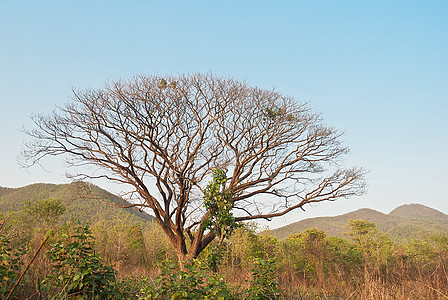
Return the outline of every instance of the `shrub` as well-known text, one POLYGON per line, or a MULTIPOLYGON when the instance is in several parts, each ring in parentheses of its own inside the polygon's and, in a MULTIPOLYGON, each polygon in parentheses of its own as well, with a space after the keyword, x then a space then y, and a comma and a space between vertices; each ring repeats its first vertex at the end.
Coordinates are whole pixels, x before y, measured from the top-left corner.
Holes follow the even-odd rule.
POLYGON ((276 299, 280 299, 280 291, 278 288, 278 283, 275 271, 276 268, 274 259, 270 258, 265 259, 255 258, 253 263, 252 274, 253 277, 250 288, 246 291, 247 295, 244 299, 251 300, 261 300, 276 299))
POLYGON ((98 255, 96 255, 92 247, 93 239, 89 226, 83 226, 79 225, 75 229, 75 234, 70 237, 64 234, 53 244, 47 254, 50 259, 54 264, 51 271, 51 275, 46 278, 43 283, 50 295, 55 294, 51 298, 59 299, 61 298, 81 299, 85 298, 90 299, 107 299, 119 296, 114 291, 114 287, 116 271, 112 267, 104 265, 98 255), (52 286, 58 287, 58 290, 51 290, 52 286))
POLYGON ((162 265, 162 275, 156 278, 154 287, 148 286, 142 290, 143 299, 174 299, 215 300, 233 299, 234 298, 223 277, 215 274, 211 275, 206 266, 199 263, 200 262, 185 264, 184 267, 186 269, 176 272, 174 263, 166 262, 162 265))
POLYGON ((23 263, 20 258, 27 252, 26 248, 22 247, 16 250, 11 246, 11 239, 7 235, 0 233, 0 299, 7 295, 10 291, 19 275, 19 272, 23 263))

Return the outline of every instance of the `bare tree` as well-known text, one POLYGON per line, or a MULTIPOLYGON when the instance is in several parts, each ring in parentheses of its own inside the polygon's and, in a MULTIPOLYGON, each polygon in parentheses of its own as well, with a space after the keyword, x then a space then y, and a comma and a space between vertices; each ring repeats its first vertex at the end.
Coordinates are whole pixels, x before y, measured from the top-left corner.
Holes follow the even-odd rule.
POLYGON ((216 232, 200 225, 211 216, 203 204, 203 193, 214 168, 224 169, 227 175, 226 188, 230 191, 235 221, 276 218, 312 202, 330 201, 363 193, 363 169, 344 170, 339 167, 340 158, 349 151, 340 141, 341 134, 334 129, 324 126, 319 115, 311 112, 307 106, 276 92, 257 88, 236 80, 217 77, 211 74, 188 74, 172 77, 140 76, 128 81, 115 81, 98 90, 74 91, 71 102, 48 115, 33 116, 36 128, 27 132, 33 139, 24 149, 24 161, 32 166, 47 156, 68 155, 70 166, 93 166, 98 168, 77 168, 92 171, 76 173, 78 179, 106 178, 112 181, 129 185, 139 200, 131 205, 150 209, 173 245, 180 262, 196 257, 216 236, 216 232))

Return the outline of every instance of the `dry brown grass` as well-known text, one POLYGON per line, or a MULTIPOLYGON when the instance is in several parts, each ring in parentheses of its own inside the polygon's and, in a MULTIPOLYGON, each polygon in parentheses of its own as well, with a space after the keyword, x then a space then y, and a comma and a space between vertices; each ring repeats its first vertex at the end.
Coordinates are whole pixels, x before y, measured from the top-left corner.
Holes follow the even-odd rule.
POLYGON ((283 272, 279 274, 279 281, 281 290, 283 291, 286 299, 337 299, 388 300, 443 299, 448 299, 448 291, 447 278, 444 272, 440 268, 429 274, 426 274, 417 270, 408 273, 401 276, 381 276, 372 271, 368 271, 363 274, 350 278, 348 273, 346 279, 342 278, 336 274, 332 274, 325 277, 321 286, 316 280, 304 280, 299 274, 290 272, 283 272))

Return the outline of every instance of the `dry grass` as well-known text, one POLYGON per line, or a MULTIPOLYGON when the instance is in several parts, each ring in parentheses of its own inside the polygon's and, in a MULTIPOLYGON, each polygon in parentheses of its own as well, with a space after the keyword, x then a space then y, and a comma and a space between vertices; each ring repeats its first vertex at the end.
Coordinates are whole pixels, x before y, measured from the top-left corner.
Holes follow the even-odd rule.
POLYGON ((284 293, 286 299, 338 299, 387 300, 444 299, 448 299, 448 282, 445 274, 437 270, 431 274, 425 274, 417 271, 399 276, 380 276, 374 272, 367 272, 359 274, 359 277, 351 277, 347 274, 345 280, 336 274, 332 274, 325 277, 321 286, 317 281, 309 280, 305 280, 297 274, 290 272, 284 272, 279 275, 280 288, 284 293))

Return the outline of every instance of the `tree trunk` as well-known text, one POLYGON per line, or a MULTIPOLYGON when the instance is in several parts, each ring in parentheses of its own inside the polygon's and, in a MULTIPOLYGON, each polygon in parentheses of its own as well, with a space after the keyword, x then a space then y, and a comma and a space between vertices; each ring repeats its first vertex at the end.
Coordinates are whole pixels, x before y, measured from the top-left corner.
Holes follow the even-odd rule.
POLYGON ((189 262, 197 258, 202 251, 214 240, 215 236, 214 232, 210 232, 204 236, 202 231, 200 229, 196 234, 192 242, 191 246, 187 249, 184 236, 176 236, 177 239, 173 240, 170 240, 176 253, 178 260, 180 270, 185 270, 184 265, 189 262))

